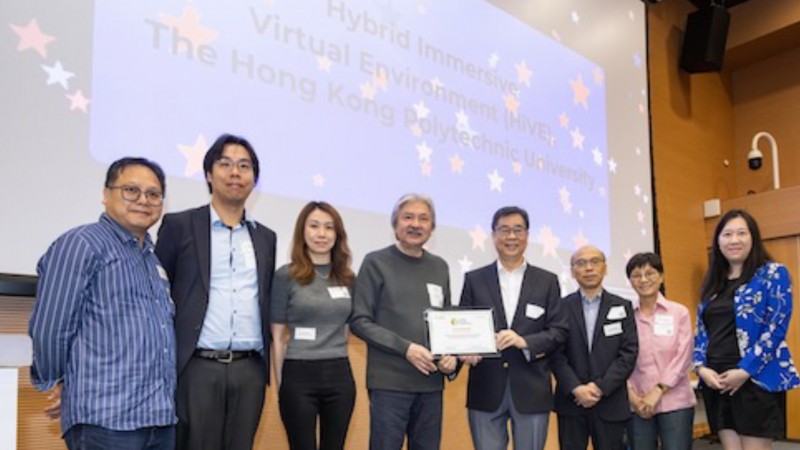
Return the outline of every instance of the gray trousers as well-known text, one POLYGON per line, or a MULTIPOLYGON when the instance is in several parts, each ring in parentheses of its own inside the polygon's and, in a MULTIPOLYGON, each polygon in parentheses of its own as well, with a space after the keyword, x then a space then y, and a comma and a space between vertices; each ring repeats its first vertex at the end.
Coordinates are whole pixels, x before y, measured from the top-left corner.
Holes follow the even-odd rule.
POLYGON ((544 450, 548 429, 549 413, 522 414, 518 412, 514 406, 509 387, 507 383, 502 402, 497 410, 492 412, 479 411, 474 409, 468 409, 469 422, 473 443, 476 450, 507 450, 509 441, 508 430, 508 423, 510 419, 514 450, 544 450))

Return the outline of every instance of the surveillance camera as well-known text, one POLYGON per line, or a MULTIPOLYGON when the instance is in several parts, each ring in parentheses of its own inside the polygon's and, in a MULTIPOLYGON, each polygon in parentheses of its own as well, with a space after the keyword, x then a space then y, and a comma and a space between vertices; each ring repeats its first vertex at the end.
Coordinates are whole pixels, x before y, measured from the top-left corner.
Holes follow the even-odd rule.
POLYGON ((748 165, 751 170, 757 170, 761 168, 763 160, 763 154, 758 148, 753 148, 748 154, 748 165))

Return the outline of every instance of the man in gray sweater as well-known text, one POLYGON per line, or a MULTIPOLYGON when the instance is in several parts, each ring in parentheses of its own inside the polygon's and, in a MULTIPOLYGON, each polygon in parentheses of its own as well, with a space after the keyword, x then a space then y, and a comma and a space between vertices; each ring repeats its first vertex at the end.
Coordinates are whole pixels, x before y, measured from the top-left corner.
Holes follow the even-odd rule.
POLYGON ((443 375, 452 374, 456 367, 456 359, 452 356, 444 356, 437 360, 424 345, 426 337, 423 313, 426 309, 450 306, 449 268, 442 258, 429 253, 423 248, 435 227, 435 211, 431 198, 417 194, 406 194, 398 200, 392 212, 391 220, 397 241, 395 245, 370 253, 364 258, 356 283, 353 315, 350 324, 352 331, 368 344, 367 382, 370 398, 370 450, 401 450, 407 433, 409 450, 439 449, 441 436, 443 375))

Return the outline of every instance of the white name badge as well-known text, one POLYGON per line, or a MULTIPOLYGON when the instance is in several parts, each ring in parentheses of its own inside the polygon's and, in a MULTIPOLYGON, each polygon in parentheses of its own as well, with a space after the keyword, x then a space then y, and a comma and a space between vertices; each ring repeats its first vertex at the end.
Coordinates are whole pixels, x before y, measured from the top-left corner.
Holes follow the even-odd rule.
POLYGON ((163 280, 168 281, 168 276, 165 270, 161 265, 157 265, 156 267, 159 275, 163 280))
POLYGON ((659 314, 655 314, 654 321, 654 334, 657 336, 673 336, 674 332, 674 317, 671 315, 659 314))
POLYGON ((526 307, 526 316, 534 320, 538 319, 545 313, 545 309, 538 305, 532 304, 528 304, 526 307))
POLYGON ((430 304, 432 307, 439 308, 443 307, 444 301, 443 290, 441 286, 434 284, 430 283, 426 283, 430 304))
POLYGON ((295 327, 294 330, 294 339, 297 340, 312 341, 316 340, 316 328, 312 327, 295 327))
POLYGON ((624 306, 615 306, 610 308, 609 313, 608 311, 607 319, 612 320, 618 320, 626 318, 627 316, 624 306))
POLYGON ((244 258, 245 267, 248 269, 256 268, 256 262, 254 248, 252 242, 248 240, 243 240, 240 244, 240 250, 244 258))
POLYGON ((615 322, 608 324, 604 325, 603 329, 605 337, 610 337, 621 334, 623 331, 622 326, 622 322, 615 322))
POLYGON ((328 288, 329 295, 333 299, 349 299, 350 295, 349 291, 346 287, 338 286, 332 286, 328 288))

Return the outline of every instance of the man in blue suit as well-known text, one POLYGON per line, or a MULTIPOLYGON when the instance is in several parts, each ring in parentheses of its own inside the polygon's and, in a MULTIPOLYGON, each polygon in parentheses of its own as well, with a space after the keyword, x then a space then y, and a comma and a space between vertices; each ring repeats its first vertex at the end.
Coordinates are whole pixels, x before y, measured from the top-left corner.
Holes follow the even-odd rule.
POLYGON ((461 357, 463 361, 471 365, 468 387, 467 403, 470 427, 475 448, 481 450, 506 450, 509 439, 507 429, 509 419, 512 424, 514 448, 541 450, 545 445, 549 415, 553 402, 550 365, 551 356, 564 341, 567 333, 565 318, 560 305, 560 289, 556 275, 527 263, 524 256, 527 245, 529 222, 528 213, 519 207, 510 206, 497 210, 492 221, 492 234, 498 258, 496 262, 466 274, 460 306, 493 308, 497 347, 500 358, 461 357))
POLYGON ((270 346, 269 295, 275 263, 276 234, 245 214, 245 203, 259 177, 259 161, 250 143, 243 138, 226 134, 219 137, 205 155, 204 168, 211 197, 210 205, 164 216, 155 250, 169 278, 176 307, 177 370, 178 376, 176 403, 178 418, 177 449, 251 450, 260 420, 266 386, 269 380, 269 350, 270 346))

